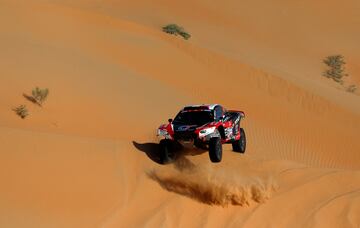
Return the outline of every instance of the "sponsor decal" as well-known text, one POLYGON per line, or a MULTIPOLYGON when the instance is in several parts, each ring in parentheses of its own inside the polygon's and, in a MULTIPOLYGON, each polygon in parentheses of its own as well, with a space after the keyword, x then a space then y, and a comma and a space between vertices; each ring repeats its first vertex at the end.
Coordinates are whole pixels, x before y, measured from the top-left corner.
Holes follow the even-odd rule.
POLYGON ((185 131, 194 130, 196 127, 196 125, 183 125, 185 126, 180 126, 176 129, 179 131, 185 131))

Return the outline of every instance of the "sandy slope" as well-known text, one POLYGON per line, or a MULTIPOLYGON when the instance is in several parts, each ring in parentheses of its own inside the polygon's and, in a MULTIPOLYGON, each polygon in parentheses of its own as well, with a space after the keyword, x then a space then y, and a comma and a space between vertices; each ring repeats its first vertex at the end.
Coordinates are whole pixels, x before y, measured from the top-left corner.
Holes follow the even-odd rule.
POLYGON ((355 227, 360 225, 360 172, 360 143, 357 138, 360 127, 360 99, 358 95, 346 93, 343 89, 321 77, 323 56, 337 52, 344 54, 349 60, 348 69, 350 76, 346 83, 359 82, 358 50, 357 15, 358 2, 349 0, 342 4, 340 13, 337 4, 327 2, 325 12, 322 4, 308 1, 301 4, 279 1, 258 4, 250 1, 232 1, 220 6, 209 1, 169 2, 160 0, 125 3, 121 1, 45 1, 0 1, 1 42, 0 65, 1 80, 0 113, 0 166, 1 172, 0 227, 190 227, 240 227, 305 227, 310 226, 355 227), (172 165, 162 166, 155 163, 154 129, 186 103, 221 103, 230 108, 243 109, 248 115, 243 123, 248 135, 249 144, 246 156, 233 153, 227 147, 222 164, 211 164, 206 153, 191 150, 172 165), (187 42, 162 33, 159 29, 162 25, 174 21, 184 24, 194 37, 187 42), (48 87, 51 93, 43 108, 27 102, 21 94, 30 92, 34 86, 48 87), (28 119, 22 121, 10 109, 19 104, 27 104, 31 113, 28 119), (330 12, 338 12, 345 16, 335 20, 330 12), (338 24, 335 32, 329 22, 338 24))

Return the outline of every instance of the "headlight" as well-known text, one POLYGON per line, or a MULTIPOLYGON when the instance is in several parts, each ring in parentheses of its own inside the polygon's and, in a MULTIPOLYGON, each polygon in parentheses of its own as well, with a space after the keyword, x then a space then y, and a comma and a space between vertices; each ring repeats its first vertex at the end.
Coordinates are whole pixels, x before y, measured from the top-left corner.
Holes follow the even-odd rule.
POLYGON ((164 136, 169 135, 167 131, 166 130, 158 129, 157 131, 157 135, 160 136, 164 136))
POLYGON ((209 127, 211 128, 207 128, 200 131, 199 134, 200 136, 204 136, 212 133, 215 131, 216 127, 209 127))

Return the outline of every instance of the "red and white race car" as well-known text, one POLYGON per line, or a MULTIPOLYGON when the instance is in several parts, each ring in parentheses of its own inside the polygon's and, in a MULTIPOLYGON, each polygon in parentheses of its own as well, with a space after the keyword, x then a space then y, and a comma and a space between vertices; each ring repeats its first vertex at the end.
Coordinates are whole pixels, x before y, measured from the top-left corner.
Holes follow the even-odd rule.
POLYGON ((174 158, 174 145, 179 144, 185 146, 191 145, 200 148, 209 150, 209 157, 212 162, 220 162, 222 158, 222 144, 231 142, 233 151, 237 152, 244 153, 246 148, 246 138, 244 129, 240 127, 240 122, 245 116, 244 112, 224 109, 220 104, 202 104, 200 105, 192 105, 184 107, 176 116, 174 120, 169 119, 167 124, 162 124, 157 131, 157 135, 160 139, 159 147, 160 149, 160 158, 162 163, 166 163, 170 161, 174 158))

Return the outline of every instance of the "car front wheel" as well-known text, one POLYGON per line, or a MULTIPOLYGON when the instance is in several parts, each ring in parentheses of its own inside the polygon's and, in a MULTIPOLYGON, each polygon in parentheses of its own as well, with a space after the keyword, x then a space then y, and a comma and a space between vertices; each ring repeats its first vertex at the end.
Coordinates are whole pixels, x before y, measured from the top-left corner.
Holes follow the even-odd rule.
POLYGON ((209 144, 209 155, 211 162, 216 163, 220 162, 222 158, 222 147, 221 138, 219 137, 214 137, 210 139, 209 144))
POLYGON ((159 146, 159 153, 160 163, 162 164, 166 164, 172 162, 174 158, 173 152, 172 143, 170 140, 164 139, 160 141, 159 146))

